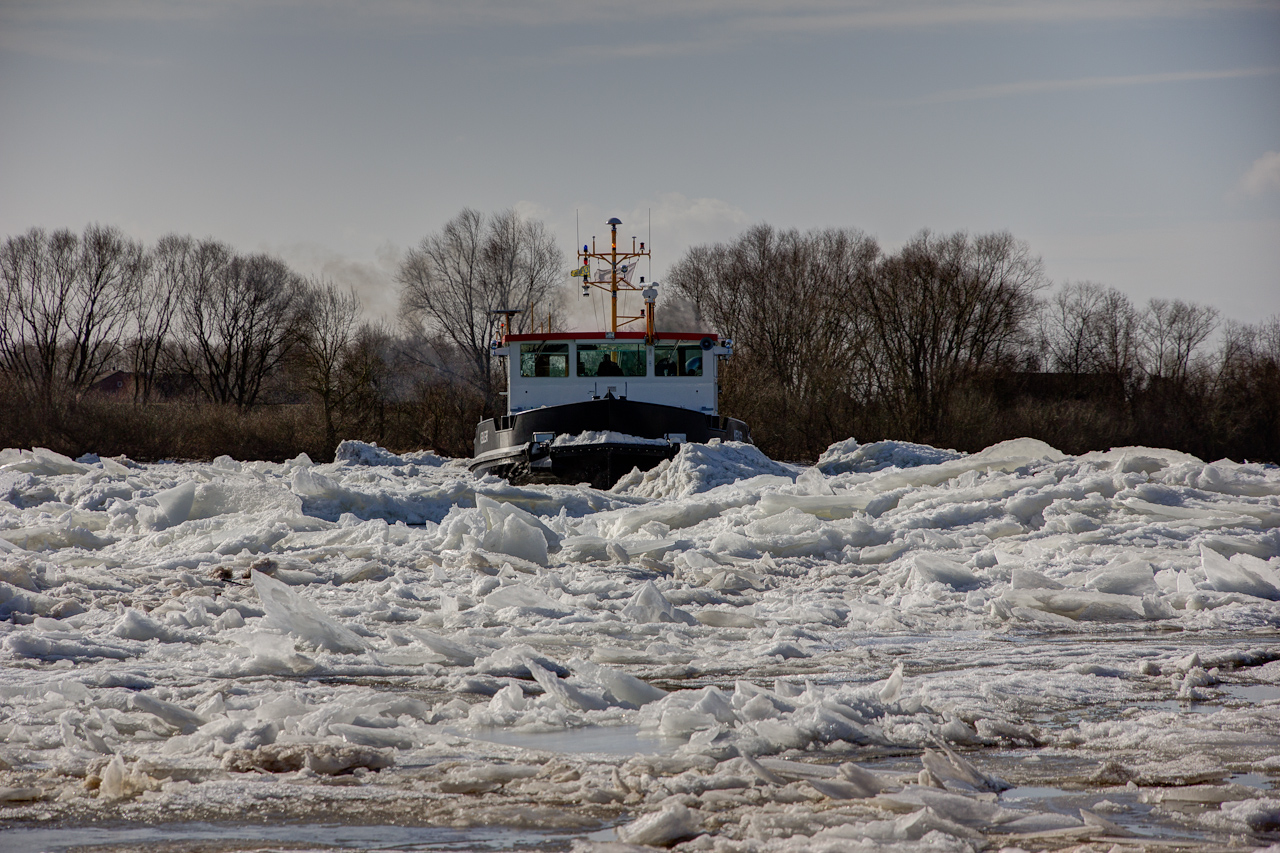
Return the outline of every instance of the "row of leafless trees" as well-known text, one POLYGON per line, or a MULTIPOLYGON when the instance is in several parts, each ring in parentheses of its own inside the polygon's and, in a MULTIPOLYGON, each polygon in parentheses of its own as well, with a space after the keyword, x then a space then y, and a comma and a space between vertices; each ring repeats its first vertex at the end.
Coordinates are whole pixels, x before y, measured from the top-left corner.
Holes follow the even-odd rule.
MULTIPOLYGON (((276 257, 238 253, 223 243, 170 234, 148 247, 109 227, 91 225, 82 232, 33 230, 0 243, 0 391, 31 401, 0 416, 0 442, 149 455, 326 455, 345 436, 466 456, 475 423, 502 405, 490 345, 508 308, 512 331, 563 323, 565 260, 543 224, 508 211, 490 215, 467 209, 407 253, 400 266, 401 324, 395 331, 365 322, 357 297, 336 283, 303 278, 276 257), (89 389, 116 369, 132 375, 131 399, 106 404, 89 389), (130 430, 149 439, 111 439, 130 430), (254 431, 271 439, 255 446, 254 431)), ((1140 307, 1114 288, 1081 282, 1050 289, 1038 258, 1009 234, 919 234, 894 253, 859 231, 832 229, 801 232, 760 225, 729 242, 692 248, 668 274, 663 304, 686 300, 706 325, 735 339, 737 353, 722 372, 721 409, 751 423, 757 442, 776 458, 811 459, 838 438, 899 438, 973 449, 1016 435, 1036 435, 1069 452, 1126 444, 1167 445, 1214 457, 1280 460, 1280 317, 1256 325, 1222 324, 1213 309, 1176 300, 1153 300, 1140 307)))
MULTIPOLYGON (((213 446, 185 437, 194 431, 223 435, 244 453, 256 446, 244 436, 248 424, 277 436, 260 446, 275 457, 286 451, 277 435, 294 430, 309 452, 327 454, 342 437, 358 437, 404 447, 426 446, 457 455, 469 454, 473 427, 498 401, 490 344, 505 307, 520 309, 509 321, 516 332, 530 327, 532 305, 547 323, 559 322, 557 286, 566 278, 562 256, 543 224, 507 211, 488 216, 468 209, 407 253, 401 267, 402 323, 397 331, 367 322, 356 294, 332 282, 301 277, 277 257, 238 253, 222 242, 173 234, 148 247, 112 227, 90 225, 81 233, 35 229, 0 242, 0 392, 31 402, 0 417, 0 439, 13 443, 43 443, 69 450, 98 450, 111 440, 96 428, 106 424, 116 431, 163 433, 174 424, 173 442, 198 454, 213 446), (114 398, 109 406, 94 386, 118 370, 126 374, 132 415, 114 398), (318 418, 266 417, 256 413, 266 404, 308 406, 318 418)), ((150 443, 133 440, 137 455, 168 455, 150 443)))
POLYGON ((190 397, 247 411, 263 400, 287 365, 292 386, 312 392, 320 400, 330 440, 336 436, 335 416, 357 396, 375 390, 383 367, 379 351, 386 334, 362 321, 361 305, 354 295, 329 282, 304 279, 277 258, 261 254, 240 255, 223 243, 170 234, 148 248, 111 227, 91 225, 84 232, 31 230, 0 245, 0 367, 38 409, 50 413, 74 408, 95 383, 116 370, 129 373, 136 404, 147 405, 162 391, 167 397, 184 390, 190 397))
POLYGON ((885 253, 871 237, 853 230, 781 231, 761 224, 730 242, 692 248, 668 275, 667 284, 689 299, 716 330, 734 337, 739 355, 726 367, 722 403, 727 411, 750 420, 758 442, 774 455, 810 459, 831 442, 852 433, 863 439, 891 437, 976 449, 998 439, 1037 433, 1070 451, 1133 443, 1179 446, 1198 454, 1280 458, 1280 317, 1252 326, 1229 323, 1222 329, 1214 308, 1157 298, 1140 307, 1115 289, 1092 283, 1068 283, 1049 293, 1039 259, 1007 232, 983 235, 919 233, 897 252, 885 253), (1223 344, 1215 350, 1208 345, 1218 330, 1223 344))

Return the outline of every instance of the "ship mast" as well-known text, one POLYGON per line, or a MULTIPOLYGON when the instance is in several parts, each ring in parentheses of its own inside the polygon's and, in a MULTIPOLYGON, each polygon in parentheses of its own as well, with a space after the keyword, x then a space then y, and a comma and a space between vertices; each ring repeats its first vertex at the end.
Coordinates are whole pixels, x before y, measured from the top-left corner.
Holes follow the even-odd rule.
POLYGON ((640 277, 639 284, 633 284, 632 279, 638 259, 650 255, 641 241, 637 249, 635 237, 630 251, 618 251, 617 227, 623 223, 615 217, 608 220, 611 230, 611 239, 609 252, 597 252, 593 236, 590 251, 585 244, 578 256, 583 265, 572 272, 572 276, 582 278, 583 296, 589 295, 590 287, 609 291, 611 300, 611 318, 609 332, 611 336, 630 323, 648 319, 646 331, 647 335, 652 336, 652 323, 653 301, 647 298, 639 315, 619 315, 618 310, 618 292, 645 291, 644 277, 640 277), (592 281, 590 263, 594 259, 607 265, 607 269, 602 269, 596 279, 592 281))

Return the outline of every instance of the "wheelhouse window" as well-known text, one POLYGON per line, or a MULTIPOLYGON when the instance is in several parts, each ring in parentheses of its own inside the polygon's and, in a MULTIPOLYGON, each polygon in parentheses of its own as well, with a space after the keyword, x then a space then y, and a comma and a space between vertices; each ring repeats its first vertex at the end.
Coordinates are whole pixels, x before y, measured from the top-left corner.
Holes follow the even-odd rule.
POLYGON ((702 376, 704 352, 698 344, 660 345, 654 347, 655 375, 660 377, 669 376, 702 376))
POLYGON ((565 343, 547 343, 524 343, 520 345, 520 377, 568 377, 569 345, 565 343))
POLYGON ((643 343, 584 344, 580 343, 576 346, 577 354, 577 376, 584 377, 607 376, 647 376, 646 349, 643 343))

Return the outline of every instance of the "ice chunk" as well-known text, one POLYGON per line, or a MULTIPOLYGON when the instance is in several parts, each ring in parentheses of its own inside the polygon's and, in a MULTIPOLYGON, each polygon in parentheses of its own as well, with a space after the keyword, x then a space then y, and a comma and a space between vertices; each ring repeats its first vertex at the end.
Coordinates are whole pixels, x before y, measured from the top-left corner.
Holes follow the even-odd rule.
POLYGON ((765 767, 753 757, 745 754, 744 753, 741 757, 748 766, 759 779, 769 784, 780 786, 787 784, 787 780, 765 767))
POLYGON ((486 550, 502 553, 542 566, 548 566, 547 541, 538 529, 517 516, 508 515, 499 517, 484 537, 483 544, 486 550))
POLYGON ((866 486, 884 493, 899 488, 913 488, 944 483, 962 476, 990 472, 1013 472, 1032 463, 1063 461, 1066 457, 1060 452, 1040 440, 1025 438, 1002 442, 977 453, 948 461, 905 469, 890 469, 876 475, 866 486))
POLYGON ((50 660, 87 660, 95 658, 103 658, 123 660, 131 656, 130 652, 124 649, 77 638, 65 638, 33 635, 30 631, 9 633, 0 646, 16 657, 35 658, 50 660))
POLYGON ((57 618, 61 618, 83 612, 84 608, 75 601, 62 600, 37 592, 29 592, 0 580, 0 617, 5 617, 13 613, 24 613, 57 618))
POLYGON ((1220 592, 1234 592, 1274 601, 1280 600, 1280 586, 1274 580, 1274 573, 1264 577, 1263 571, 1269 568, 1264 565, 1250 569, 1231 561, 1206 546, 1201 545, 1202 565, 1208 578, 1214 589, 1220 592))
POLYGON ((271 773, 295 772, 304 768, 319 775, 331 776, 350 772, 358 767, 377 771, 395 765, 394 755, 391 751, 359 746, 311 743, 265 744, 254 749, 233 749, 223 754, 222 768, 232 772, 252 772, 263 771, 271 773))
POLYGON ((534 679, 543 689, 546 694, 553 697, 567 708, 587 711, 602 710, 608 707, 608 703, 558 678, 552 673, 532 661, 528 661, 527 666, 534 679))
POLYGON ((763 622, 749 615, 728 610, 711 609, 707 608, 699 611, 694 615, 699 623, 713 627, 749 628, 762 626, 763 622))
MULTIPOLYGON (((306 514, 330 520, 338 520, 348 513, 357 518, 402 521, 409 524, 438 523, 456 506, 469 503, 473 497, 473 484, 459 480, 430 483, 410 491, 391 488, 371 488, 364 484, 369 481, 358 478, 359 470, 351 473, 362 488, 352 488, 309 468, 299 467, 292 471, 290 485, 292 492, 299 497, 306 514)), ((334 476, 345 472, 340 468, 334 476)))
POLYGON ((674 458, 664 461, 654 468, 637 476, 629 475, 615 484, 613 492, 639 497, 656 498, 684 498, 730 483, 762 475, 784 476, 791 483, 799 472, 792 466, 787 466, 769 459, 756 446, 734 442, 719 442, 711 444, 683 444, 674 458))
POLYGON ((851 438, 831 445, 819 457, 817 467, 827 475, 876 472, 889 468, 909 468, 946 462, 961 458, 964 454, 955 451, 936 448, 930 446, 898 441, 882 441, 860 446, 855 439, 851 438))
POLYGON ((569 665, 578 680, 599 685, 611 695, 618 704, 627 705, 636 708, 661 699, 667 695, 667 691, 652 685, 640 679, 612 668, 579 659, 571 660, 569 665))
POLYGON ((150 616, 128 607, 111 631, 113 635, 121 638, 135 640, 148 640, 157 639, 163 642, 172 642, 175 638, 174 632, 169 628, 150 616))
POLYGON ((899 662, 879 692, 879 696, 882 702, 889 703, 895 702, 901 693, 904 677, 903 663, 899 662))
POLYGON ((192 733, 206 722, 202 716, 171 702, 165 701, 144 693, 136 693, 129 697, 128 704, 130 708, 158 717, 184 734, 192 733))
POLYGON ((1149 618, 1143 599, 1136 596, 1119 595, 1081 590, 1019 589, 1009 588, 1002 593, 998 601, 1011 607, 1036 610, 1078 621, 1112 622, 1145 619, 1149 618))
POLYGON ((98 535, 85 527, 72 524, 40 524, 25 527, 11 528, 4 531, 8 544, 29 551, 53 551, 72 548, 83 548, 87 550, 96 550, 111 544, 112 540, 98 535))
MULTIPOLYGON (((757 505, 761 512, 767 515, 783 514, 791 508, 820 518, 833 520, 851 518, 865 511, 877 495, 859 492, 824 495, 795 495, 770 492, 761 496, 757 505)), ((750 533, 763 532, 761 522, 753 522, 750 533)), ((792 530, 774 530, 775 533, 796 532, 792 530)), ((866 530, 871 530, 870 526, 865 524, 861 526, 866 530)))
POLYGON ((666 439, 652 439, 640 437, 610 430, 604 431, 584 431, 578 434, 559 434, 553 439, 552 446, 558 447, 604 443, 621 444, 670 445, 666 439))
POLYGON ((982 585, 982 581, 970 570, 957 562, 933 553, 923 552, 915 555, 913 559, 912 579, 915 586, 922 587, 932 583, 940 583, 958 591, 974 590, 982 585))
POLYGON ((368 443, 352 440, 343 440, 337 447, 335 453, 335 462, 355 465, 376 466, 397 466, 405 463, 399 456, 379 447, 376 443, 368 443))
POLYGON ((862 786, 846 780, 840 779, 827 780, 823 779, 808 779, 807 783, 825 797, 838 800, 862 799, 874 796, 879 792, 878 788, 871 792, 862 786))
POLYGON ((1156 584, 1152 565, 1144 560, 1135 560, 1113 567, 1108 567, 1091 575, 1085 585, 1104 593, 1141 596, 1150 593, 1158 593, 1159 589, 1156 584))
POLYGON ((477 672, 497 677, 532 679, 533 677, 529 664, 532 663, 562 678, 571 674, 567 668, 537 653, 528 644, 518 644, 501 648, 484 658, 477 660, 475 667, 477 672))
POLYGON ((156 509, 140 512, 139 516, 141 521, 153 530, 162 530, 176 525, 188 519, 194 504, 196 485, 195 481, 189 480, 155 495, 156 509))
POLYGON ((1101 830, 1111 837, 1131 837, 1135 835, 1121 826, 1087 809, 1081 808, 1079 814, 1085 825, 1101 830))
POLYGON ((512 583, 497 588, 485 596, 484 605, 496 609, 512 607, 526 609, 545 616, 558 617, 569 615, 570 611, 562 603, 539 590, 526 584, 512 583))
POLYGON ((64 455, 45 448, 35 447, 31 451, 15 450, 16 458, 12 456, 4 458, 0 470, 30 473, 41 476, 50 476, 86 473, 91 470, 90 465, 77 462, 64 455))
POLYGON ((939 744, 942 752, 926 749, 922 757, 922 766, 951 790, 997 792, 1009 789, 1010 785, 1000 778, 982 773, 971 763, 944 744, 939 744))
MULTIPOLYGON (((0 563, 0 582, 8 584, 29 592, 37 592, 37 588, 26 566, 18 562, 0 563)), ((0 554, 20 550, 3 540, 0 540, 0 554), (8 550, 3 546, 9 545, 8 550)))
POLYGON ((901 786, 897 784, 891 779, 863 768, 851 762, 844 762, 837 769, 841 778, 868 793, 864 796, 872 796, 880 792, 898 790, 901 786))
POLYGON ((480 654, 474 650, 463 646, 448 639, 427 631, 419 630, 413 630, 413 634, 417 637, 434 653, 444 658, 447 663, 456 666, 472 666, 480 654))
POLYGON ((668 601, 651 581, 647 581, 622 610, 621 615, 625 618, 642 623, 676 623, 692 625, 698 621, 688 612, 674 606, 668 601))
POLYGON ((105 801, 121 800, 136 796, 145 791, 158 789, 161 785, 158 781, 139 769, 136 763, 128 768, 121 757, 117 754, 102 771, 98 788, 98 798, 105 801))
POLYGON ((483 513, 488 530, 483 541, 483 547, 488 550, 506 554, 544 566, 548 565, 548 553, 559 549, 561 537, 534 515, 509 503, 501 503, 478 493, 476 499, 477 506, 483 513))
POLYGON ((36 802, 44 799, 46 795, 44 791, 38 788, 2 786, 0 790, 0 804, 8 804, 36 802))
POLYGON ((340 736, 346 742, 368 747, 386 749, 412 749, 416 743, 414 737, 408 732, 385 728, 342 723, 329 723, 328 728, 330 733, 340 736))
POLYGON ((1280 799, 1267 798, 1256 800, 1248 800, 1244 802, 1232 804, 1223 804, 1220 809, 1224 817, 1238 824, 1242 824, 1255 832, 1273 832, 1280 829, 1280 799))
POLYGON ((669 846, 698 832, 699 824, 692 812, 686 806, 677 803, 658 811, 643 816, 632 822, 616 829, 618 838, 625 843, 654 846, 669 846))
POLYGON ((1010 585, 1012 589, 1033 589, 1062 590, 1066 588, 1063 584, 1057 582, 1037 572, 1021 568, 1012 569, 1010 585))
POLYGON ((315 605, 303 598, 283 583, 254 569, 251 573, 252 582, 263 604, 269 623, 326 650, 335 652, 358 653, 366 649, 364 641, 352 631, 336 622, 315 605))

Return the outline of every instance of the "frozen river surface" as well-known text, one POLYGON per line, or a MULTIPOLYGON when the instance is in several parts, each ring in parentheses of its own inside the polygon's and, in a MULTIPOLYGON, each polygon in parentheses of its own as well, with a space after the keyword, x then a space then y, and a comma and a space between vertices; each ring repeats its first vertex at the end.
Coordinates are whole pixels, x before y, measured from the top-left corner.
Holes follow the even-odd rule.
POLYGON ((607 491, 561 486, 515 487, 427 453, 395 456, 372 446, 344 442, 337 462, 158 464, 6 449, 0 459, 0 850, 637 850, 653 844, 688 851, 1242 850, 1280 844, 1280 470, 1139 447, 1071 458, 1029 439, 970 455, 889 441, 859 447, 853 440, 831 447, 814 469, 776 463, 746 445, 685 446, 674 460, 607 491))

